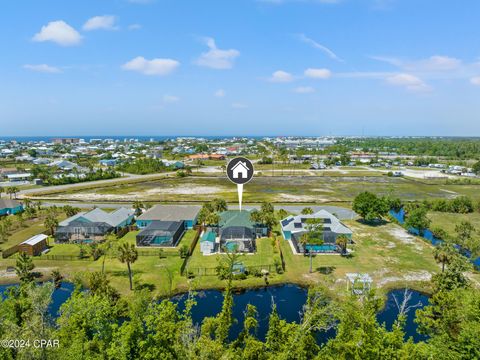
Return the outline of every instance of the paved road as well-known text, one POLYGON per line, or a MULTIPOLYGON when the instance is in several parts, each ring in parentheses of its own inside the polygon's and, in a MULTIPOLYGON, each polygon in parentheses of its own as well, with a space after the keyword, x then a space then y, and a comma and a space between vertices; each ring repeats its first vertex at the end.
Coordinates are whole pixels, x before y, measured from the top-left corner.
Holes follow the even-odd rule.
POLYGON ((87 186, 92 186, 108 184, 125 181, 141 179, 144 180, 155 179, 164 177, 173 176, 177 173, 173 172, 169 172, 167 173, 160 173, 144 175, 125 174, 125 176, 118 178, 104 180, 100 180, 94 181, 71 184, 52 186, 47 187, 35 188, 22 190, 17 194, 17 198, 21 199, 26 195, 39 192, 46 191, 63 191, 68 190, 74 188, 79 188, 87 186))

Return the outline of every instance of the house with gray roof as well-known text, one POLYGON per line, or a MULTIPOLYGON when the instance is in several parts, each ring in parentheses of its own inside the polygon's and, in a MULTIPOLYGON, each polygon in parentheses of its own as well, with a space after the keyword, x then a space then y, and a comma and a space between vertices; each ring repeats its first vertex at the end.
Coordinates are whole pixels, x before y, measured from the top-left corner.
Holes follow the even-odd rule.
POLYGON ((134 217, 134 210, 122 207, 112 212, 107 212, 97 208, 87 212, 81 212, 61 222, 58 227, 55 233, 55 240, 58 242, 83 242, 102 241, 108 233, 115 232, 126 226, 130 225, 133 221, 134 217))
POLYGON ((197 218, 201 207, 197 205, 156 205, 137 218, 137 226, 142 229, 146 227, 154 221, 183 221, 186 229, 190 229, 197 224, 197 218))
POLYGON ((19 213, 23 211, 23 205, 19 202, 17 200, 11 199, 0 199, 0 216, 7 215, 15 214, 19 213))
POLYGON ((306 249, 313 252, 323 253, 328 252, 336 252, 339 250, 336 244, 336 240, 338 236, 343 235, 350 239, 352 236, 352 231, 335 216, 329 212, 323 209, 313 214, 302 214, 295 216, 288 216, 280 222, 282 233, 285 239, 291 241, 298 253, 299 252, 305 252, 306 249), (309 231, 310 224, 315 224, 315 226, 319 226, 322 236, 323 244, 319 245, 306 244, 305 249, 301 242, 301 236, 309 231))
POLYGON ((136 239, 136 246, 141 247, 145 246, 152 247, 175 247, 178 243, 185 231, 184 221, 163 221, 154 220, 150 224, 137 234, 136 239))

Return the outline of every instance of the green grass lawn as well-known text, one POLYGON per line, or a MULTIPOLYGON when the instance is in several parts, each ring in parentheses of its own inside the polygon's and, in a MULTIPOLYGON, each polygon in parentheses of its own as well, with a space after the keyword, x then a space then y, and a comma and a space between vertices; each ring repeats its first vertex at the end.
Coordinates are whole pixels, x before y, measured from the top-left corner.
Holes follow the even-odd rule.
POLYGON ((52 242, 54 241, 50 241, 51 246, 48 255, 59 255, 78 256, 80 253, 80 246, 76 244, 56 244, 52 242))
MULTIPOLYGON (((179 253, 178 252, 181 246, 185 245, 189 247, 193 241, 195 237, 196 231, 192 229, 188 229, 190 230, 185 231, 182 237, 176 247, 142 247, 141 250, 144 251, 151 251, 158 252, 160 248, 165 252, 179 253)), ((141 231, 131 231, 125 235, 125 236, 118 240, 120 242, 126 242, 132 244, 136 244, 136 235, 141 231)))
POLYGON ((431 227, 439 227, 443 229, 451 235, 455 235, 455 226, 459 224, 463 221, 467 221, 471 222, 474 227, 478 230, 480 230, 480 213, 477 212, 466 214, 445 213, 441 212, 429 212, 428 216, 431 220, 431 227))

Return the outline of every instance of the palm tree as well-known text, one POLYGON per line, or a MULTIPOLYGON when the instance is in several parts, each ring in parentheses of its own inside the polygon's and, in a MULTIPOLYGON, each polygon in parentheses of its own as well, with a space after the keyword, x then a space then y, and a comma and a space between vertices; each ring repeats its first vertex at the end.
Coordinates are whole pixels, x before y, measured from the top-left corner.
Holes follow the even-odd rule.
POLYGON ((314 272, 313 271, 312 266, 312 258, 313 252, 311 249, 307 250, 306 245, 322 245, 324 241, 323 240, 323 224, 321 219, 308 219, 307 221, 306 232, 301 235, 300 242, 304 248, 304 252, 308 251, 310 259, 310 273, 314 272))
POLYGON ((0 199, 2 194, 5 190, 1 185, 0 187, 0 199))
POLYGON ((215 211, 218 212, 222 212, 227 210, 228 208, 227 204, 225 200, 220 198, 217 198, 212 201, 212 205, 215 211))
POLYGON ((342 235, 337 236, 336 240, 336 244, 341 248, 341 253, 342 255, 346 253, 347 247, 348 242, 349 240, 347 236, 342 234, 342 235))
POLYGON ((35 267, 33 263, 31 258, 25 253, 21 252, 16 261, 15 271, 21 282, 29 282, 33 280, 33 273, 31 272, 34 268, 35 267))
POLYGON ((277 212, 277 216, 279 219, 283 219, 287 217, 288 215, 287 211, 283 209, 279 209, 277 212))
POLYGON ((134 244, 123 243, 119 248, 119 253, 118 258, 120 262, 125 263, 127 264, 130 286, 130 290, 133 290, 131 264, 132 264, 136 261, 138 257, 138 253, 136 249, 134 244))
POLYGON ((45 228, 46 228, 51 236, 54 236, 56 228, 58 227, 59 223, 54 212, 49 212, 46 217, 44 223, 45 228))
POLYGON ((304 215, 309 215, 314 213, 314 211, 311 207, 307 207, 303 209, 302 208, 301 214, 304 215))
POLYGON ((441 263, 442 265, 442 273, 444 272, 445 266, 446 265, 450 264, 454 255, 455 249, 453 245, 448 241, 445 241, 435 247, 434 252, 434 257, 437 263, 441 263))
POLYGON ((208 214, 205 220, 205 223, 212 226, 217 226, 220 221, 220 217, 216 212, 212 212, 208 214))
POLYGON ((142 213, 143 203, 141 201, 137 200, 136 199, 133 205, 134 210, 135 208, 135 214, 136 216, 140 216, 142 213))
POLYGON ((308 232, 304 233, 303 233, 300 238, 300 243, 302 244, 304 251, 304 255, 307 251, 309 255, 310 265, 309 271, 311 274, 313 270, 312 268, 313 266, 312 261, 313 263, 312 256, 312 251, 307 249, 306 247, 310 242, 310 236, 308 232))

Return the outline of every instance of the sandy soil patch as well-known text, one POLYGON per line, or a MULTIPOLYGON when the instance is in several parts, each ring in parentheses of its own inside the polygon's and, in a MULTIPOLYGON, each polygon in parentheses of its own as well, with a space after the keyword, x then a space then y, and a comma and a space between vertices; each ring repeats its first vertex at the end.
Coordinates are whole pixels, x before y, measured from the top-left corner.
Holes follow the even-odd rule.
POLYGON ((422 250, 423 248, 422 243, 414 236, 410 234, 404 229, 396 226, 388 230, 390 234, 391 235, 401 242, 406 244, 410 244, 414 246, 416 250, 422 250))
POLYGON ((418 271, 416 272, 408 272, 402 275, 403 276, 398 276, 382 277, 376 282, 378 286, 383 286, 391 282, 405 281, 409 282, 418 281, 430 281, 432 276, 431 272, 425 271, 418 271))
MULTIPOLYGON (((165 188, 157 188, 148 190, 143 193, 150 195, 154 194, 172 194, 187 195, 210 194, 215 194, 226 190, 225 188, 216 186, 175 186, 177 187, 165 188)), ((135 193, 130 193, 127 195, 132 195, 135 193)))
POLYGON ((308 202, 313 201, 311 202, 320 201, 333 201, 336 199, 325 197, 316 196, 308 195, 295 195, 283 193, 280 193, 279 196, 280 200, 295 202, 308 202))

